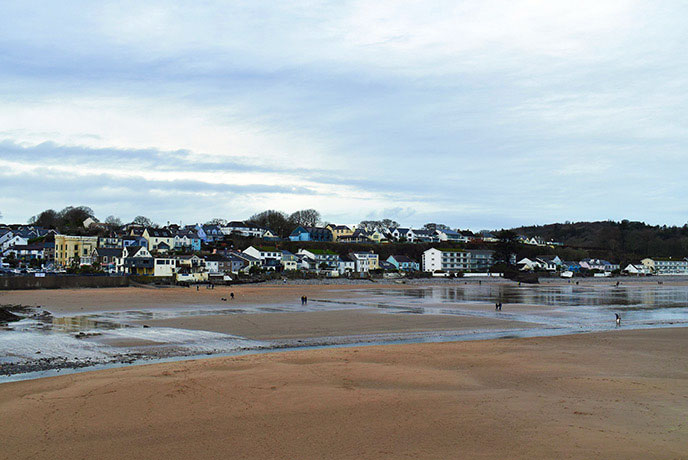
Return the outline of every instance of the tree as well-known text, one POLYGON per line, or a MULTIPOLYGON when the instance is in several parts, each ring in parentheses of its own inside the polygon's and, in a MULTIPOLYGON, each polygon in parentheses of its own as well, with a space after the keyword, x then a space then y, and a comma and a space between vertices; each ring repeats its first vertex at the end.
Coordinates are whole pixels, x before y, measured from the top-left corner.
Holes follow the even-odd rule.
POLYGON ((517 247, 517 241, 518 237, 517 233, 511 230, 502 230, 495 233, 495 235, 499 240, 497 244, 493 258, 494 263, 502 263, 508 266, 511 265, 511 254, 515 252, 517 247))
POLYGON ((314 209, 306 209, 304 210, 296 211, 289 216, 289 220, 293 222, 295 226, 314 227, 318 225, 321 221, 321 217, 319 212, 314 209))
POLYGON ((139 215, 135 217, 132 223, 146 227, 157 227, 157 225, 150 219, 144 216, 139 215))
POLYGON ((450 227, 444 224, 430 223, 426 223, 423 228, 427 230, 433 231, 440 230, 450 230, 450 227))
POLYGON ((105 224, 110 230, 114 230, 122 226, 122 222, 119 218, 112 215, 109 215, 105 220, 105 224))
POLYGON ((383 227, 387 229, 399 227, 399 223, 391 219, 387 218, 381 220, 383 227))
POLYGON ((76 207, 68 206, 61 210, 58 214, 58 229, 62 232, 66 232, 80 230, 83 228, 83 222, 90 217, 91 218, 95 218, 93 210, 89 207, 85 206, 80 206, 76 207))
POLYGON ((207 225, 215 225, 224 226, 227 224, 227 220, 226 219, 218 218, 214 218, 204 224, 207 225))
POLYGON ((359 229, 371 232, 379 229, 382 225, 380 221, 372 220, 364 220, 359 223, 358 228, 359 229))
POLYGON ((30 218, 28 223, 37 226, 49 229, 53 229, 57 228, 59 219, 58 214, 54 209, 48 209, 30 218))
POLYGON ((255 214, 249 218, 247 222, 260 227, 269 229, 278 236, 286 239, 293 230, 296 224, 290 220, 286 213, 274 210, 267 210, 262 212, 255 214))

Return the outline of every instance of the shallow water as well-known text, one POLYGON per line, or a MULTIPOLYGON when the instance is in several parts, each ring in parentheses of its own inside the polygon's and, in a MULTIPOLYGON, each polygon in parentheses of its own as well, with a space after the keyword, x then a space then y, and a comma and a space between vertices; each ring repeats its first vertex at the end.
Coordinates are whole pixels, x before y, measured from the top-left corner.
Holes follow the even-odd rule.
MULTIPOLYGON (((505 337, 527 337, 610 330, 616 328, 613 314, 618 313, 622 316, 622 328, 678 327, 688 325, 688 287, 677 285, 614 286, 614 284, 543 286, 479 284, 472 283, 463 285, 422 287, 407 289, 373 288, 354 291, 354 298, 310 300, 308 305, 237 306, 230 308, 202 307, 89 313, 82 315, 29 318, 0 327, 0 370, 14 364, 45 362, 45 367, 99 366, 104 363, 119 364, 132 361, 170 359, 193 356, 222 355, 271 350, 310 347, 487 339, 505 337), (445 315, 488 318, 508 320, 502 329, 453 330, 426 332, 392 333, 264 341, 258 341, 221 333, 162 327, 141 327, 147 321, 162 319, 195 316, 339 310, 366 308, 387 315, 445 315), (511 326, 511 321, 531 323, 533 327, 528 328, 511 326), (493 304, 500 301, 504 304, 501 312, 494 311, 493 304)), ((15 380, 20 376, 0 376, 0 381, 15 380)))

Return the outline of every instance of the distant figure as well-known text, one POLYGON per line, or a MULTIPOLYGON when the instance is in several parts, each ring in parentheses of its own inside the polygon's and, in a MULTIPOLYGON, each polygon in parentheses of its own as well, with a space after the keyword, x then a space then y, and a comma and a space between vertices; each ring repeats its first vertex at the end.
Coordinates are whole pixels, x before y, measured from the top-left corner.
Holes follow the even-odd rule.
POLYGON ((482 283, 481 279, 480 281, 479 279, 479 285, 483 284, 482 283))
POLYGON ((221 300, 226 302, 227 300, 227 298, 223 298, 225 297, 221 298, 221 300))
POLYGON ((495 303, 495 310, 498 311, 499 309, 499 303, 495 303))
POLYGON ((498 310, 501 311, 502 309, 502 302, 499 302, 498 305, 498 310))
POLYGON ((620 283, 618 280, 616 283, 616 287, 617 287, 621 284, 620 283))
POLYGON ((199 285, 196 285, 196 288, 198 292, 199 290, 199 285))
POLYGON ((300 301, 301 299, 301 305, 305 305, 303 304, 305 303, 304 296, 301 296, 300 301))
POLYGON ((234 299, 234 294, 232 291, 230 294, 230 299, 234 300, 232 299, 234 299))
POLYGON ((617 313, 615 313, 616 319, 616 326, 619 327, 620 327, 621 318, 619 314, 617 313))
POLYGON ((304 296, 304 304, 307 304, 308 300, 307 296, 304 296))

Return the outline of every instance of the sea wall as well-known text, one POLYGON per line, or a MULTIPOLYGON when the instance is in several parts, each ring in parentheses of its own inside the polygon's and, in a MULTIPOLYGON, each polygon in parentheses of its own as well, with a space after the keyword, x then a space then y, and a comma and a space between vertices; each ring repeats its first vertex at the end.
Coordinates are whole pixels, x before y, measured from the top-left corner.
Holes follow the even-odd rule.
POLYGON ((0 277, 0 290, 50 289, 73 288, 123 287, 129 286, 129 279, 125 276, 91 276, 69 275, 57 275, 41 277, 30 276, 6 276, 0 277))

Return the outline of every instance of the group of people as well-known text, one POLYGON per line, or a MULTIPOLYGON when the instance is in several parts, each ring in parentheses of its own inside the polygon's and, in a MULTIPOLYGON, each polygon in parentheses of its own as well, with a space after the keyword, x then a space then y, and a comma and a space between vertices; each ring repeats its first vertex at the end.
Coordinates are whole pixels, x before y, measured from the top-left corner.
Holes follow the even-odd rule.
POLYGON ((301 303, 302 305, 306 305, 308 301, 308 300, 307 296, 301 296, 301 303))
POLYGON ((495 304, 495 310, 497 311, 501 311, 502 309, 502 302, 500 301, 495 304))

